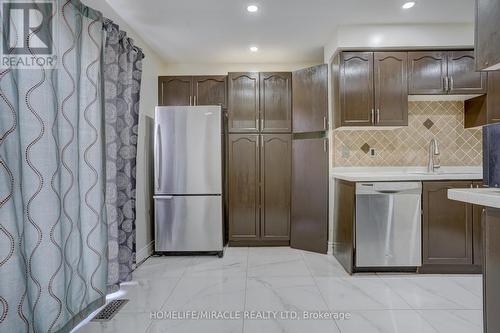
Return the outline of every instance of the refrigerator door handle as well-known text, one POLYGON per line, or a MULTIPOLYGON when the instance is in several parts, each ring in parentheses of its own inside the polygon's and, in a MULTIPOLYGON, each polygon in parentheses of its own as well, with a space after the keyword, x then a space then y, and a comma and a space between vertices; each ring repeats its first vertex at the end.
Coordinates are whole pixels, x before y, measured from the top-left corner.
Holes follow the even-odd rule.
POLYGON ((154 196, 153 199, 158 200, 172 200, 173 198, 173 196, 154 196))
POLYGON ((156 155, 155 176, 156 182, 156 186, 157 190, 160 190, 161 184, 160 185, 161 179, 161 170, 162 166, 161 159, 162 161, 161 145, 160 124, 156 124, 156 134, 155 138, 156 142, 155 146, 156 150, 155 156, 156 155))

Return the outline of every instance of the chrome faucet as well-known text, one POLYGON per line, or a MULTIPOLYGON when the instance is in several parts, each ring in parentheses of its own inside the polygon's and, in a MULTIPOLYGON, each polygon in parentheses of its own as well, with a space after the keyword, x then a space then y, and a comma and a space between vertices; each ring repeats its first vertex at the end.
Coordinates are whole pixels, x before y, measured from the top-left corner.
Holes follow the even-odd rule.
POLYGON ((439 161, 436 163, 434 159, 435 156, 439 157, 440 154, 439 147, 437 140, 433 138, 430 142, 429 147, 429 155, 428 166, 427 170, 429 173, 433 173, 437 171, 441 166, 440 167, 439 161))

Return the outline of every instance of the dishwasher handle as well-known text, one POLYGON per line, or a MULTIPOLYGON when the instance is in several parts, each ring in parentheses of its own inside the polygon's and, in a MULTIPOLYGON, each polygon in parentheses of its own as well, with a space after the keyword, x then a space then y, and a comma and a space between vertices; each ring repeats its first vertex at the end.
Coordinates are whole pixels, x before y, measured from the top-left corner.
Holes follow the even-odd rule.
POLYGON ((413 193, 417 194, 422 192, 422 184, 419 182, 377 182, 373 183, 356 183, 356 194, 409 194, 413 193))

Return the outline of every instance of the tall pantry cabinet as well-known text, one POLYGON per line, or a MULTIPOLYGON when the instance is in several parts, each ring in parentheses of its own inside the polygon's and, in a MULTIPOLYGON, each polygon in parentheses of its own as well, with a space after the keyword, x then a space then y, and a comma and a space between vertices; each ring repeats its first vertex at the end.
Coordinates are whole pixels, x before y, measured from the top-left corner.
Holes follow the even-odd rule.
POLYGON ((290 245, 292 136, 292 75, 288 72, 268 72, 266 73, 229 73, 228 80, 228 192, 229 241, 231 245, 251 246, 260 245, 290 245))

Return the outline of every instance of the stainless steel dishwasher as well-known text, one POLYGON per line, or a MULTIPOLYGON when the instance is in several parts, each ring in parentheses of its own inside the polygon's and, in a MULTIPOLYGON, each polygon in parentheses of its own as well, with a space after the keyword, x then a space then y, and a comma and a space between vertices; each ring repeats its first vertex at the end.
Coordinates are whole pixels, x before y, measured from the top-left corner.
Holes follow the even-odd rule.
POLYGON ((373 183, 356 183, 356 238, 355 242, 356 252, 356 267, 360 268, 395 267, 393 268, 416 267, 421 266, 421 206, 422 184, 418 182, 377 182, 373 183))

